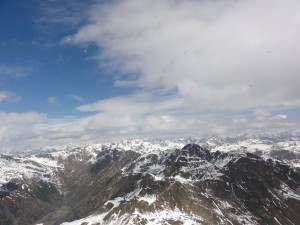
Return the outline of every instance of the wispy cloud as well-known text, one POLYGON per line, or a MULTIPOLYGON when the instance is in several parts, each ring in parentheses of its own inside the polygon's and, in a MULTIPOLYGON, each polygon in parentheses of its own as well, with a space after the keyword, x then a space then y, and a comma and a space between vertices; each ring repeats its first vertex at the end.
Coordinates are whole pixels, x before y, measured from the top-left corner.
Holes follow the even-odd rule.
POLYGON ((32 63, 25 63, 24 65, 12 64, 8 64, 0 63, 0 78, 12 78, 16 79, 23 78, 37 71, 37 65, 36 65, 32 63))
POLYGON ((20 99, 20 97, 19 96, 12 92, 4 91, 0 91, 0 103, 5 101, 12 102, 19 101, 20 99))
POLYGON ((56 27, 58 25, 65 25, 66 29, 71 29, 82 23, 86 19, 88 15, 88 9, 90 6, 89 2, 90 3, 94 1, 90 0, 46 0, 44 1, 36 1, 39 6, 40 13, 38 17, 35 21, 39 24, 45 25, 49 27, 53 25, 56 27))
POLYGON ((40 36, 36 36, 38 37, 33 38, 31 42, 32 45, 36 47, 46 48, 50 48, 56 45, 56 42, 55 42, 48 37, 40 36))
POLYGON ((84 99, 78 95, 70 95, 71 98, 76 100, 79 101, 83 101, 84 99))

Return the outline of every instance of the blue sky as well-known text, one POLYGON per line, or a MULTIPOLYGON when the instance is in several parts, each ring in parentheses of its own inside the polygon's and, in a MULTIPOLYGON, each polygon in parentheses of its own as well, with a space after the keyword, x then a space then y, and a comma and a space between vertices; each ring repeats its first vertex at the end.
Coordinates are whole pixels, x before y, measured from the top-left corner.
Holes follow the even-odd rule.
POLYGON ((3 123, 0 127, 0 151, 8 151, 18 148, 29 148, 72 143, 88 143, 128 138, 202 136, 211 135, 230 135, 244 132, 291 131, 299 128, 300 91, 299 87, 300 29, 300 3, 295 0, 267 0, 263 2, 256 0, 249 2, 238 0, 215 1, 135 0, 112 1, 82 0, 31 0, 27 1, 3 0, 0 4, 0 119, 3 123))
MULTIPOLYGON (((69 24, 61 23, 54 24, 50 21, 40 22, 40 15, 44 9, 37 1, 29 1, 25 2, 15 1, 2 1, 1 6, 0 23, 0 27, 2 31, 0 35, 1 44, 0 59, 2 67, 10 68, 12 74, 6 74, 2 71, 1 88, 14 93, 20 97, 19 101, 13 103, 10 101, 5 101, 0 105, 3 112, 24 112, 28 111, 45 112, 51 117, 80 116, 78 112, 75 108, 85 101, 90 102, 116 95, 116 91, 113 86, 112 77, 109 71, 102 71, 96 61, 92 59, 99 50, 93 46, 84 47, 60 45, 60 40, 75 30, 77 24, 69 26, 69 24), (53 104, 49 104, 48 97, 56 97, 57 103, 53 104), (77 100, 74 96, 78 96, 77 100)), ((67 7, 67 3, 62 5, 67 7)))

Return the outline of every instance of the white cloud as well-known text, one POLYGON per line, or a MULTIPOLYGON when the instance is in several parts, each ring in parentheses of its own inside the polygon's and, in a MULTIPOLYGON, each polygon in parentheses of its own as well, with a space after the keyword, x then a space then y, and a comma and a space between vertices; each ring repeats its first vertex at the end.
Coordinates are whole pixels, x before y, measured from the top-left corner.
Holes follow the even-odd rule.
POLYGON ((177 90, 176 95, 180 98, 185 98, 188 108, 199 111, 210 109, 215 110, 243 110, 251 108, 295 107, 300 105, 300 95, 298 86, 300 66, 298 62, 300 55, 300 49, 298 42, 300 35, 299 27, 300 23, 300 2, 296 0, 283 1, 279 0, 251 1, 234 0, 222 1, 196 1, 125 0, 94 6, 90 18, 90 23, 82 27, 74 36, 70 38, 70 42, 78 44, 95 43, 101 48, 100 63, 108 62, 124 74, 124 78, 116 81, 117 86, 130 86, 134 85, 145 90, 160 91, 177 90), (128 75, 137 78, 128 80, 128 75))
MULTIPOLYGON (((115 113, 115 107, 105 109, 105 111, 98 112, 94 115, 84 117, 80 118, 72 117, 57 119, 49 119, 46 114, 33 112, 23 113, 0 113, 0 120, 5 122, 1 124, 0 131, 0 152, 16 149, 36 148, 40 147, 67 144, 71 143, 74 144, 97 143, 117 140, 125 138, 179 138, 191 136, 222 135, 231 135, 254 131, 258 132, 263 131, 280 131, 293 130, 300 125, 300 120, 285 118, 280 114, 281 119, 276 115, 268 114, 264 120, 257 120, 256 113, 243 114, 220 116, 217 114, 179 114, 175 106, 177 112, 172 114, 174 107, 170 104, 172 106, 166 108, 170 113, 164 114, 165 110, 150 110, 150 114, 145 110, 139 113, 115 113)), ((139 103, 131 102, 131 108, 138 107, 139 103)), ((120 104, 121 100, 117 102, 112 98, 110 104, 120 104)), ((156 104, 154 101, 151 106, 154 108, 156 104)))
POLYGON ((27 123, 32 123, 41 122, 47 120, 47 115, 42 113, 30 112, 23 113, 9 112, 11 113, 0 112, 0 122, 1 120, 3 124, 7 124, 22 123, 22 124, 27 123))
POLYGON ((265 109, 257 109, 251 112, 242 112, 238 113, 226 112, 217 112, 187 113, 184 106, 184 99, 180 100, 171 96, 158 97, 140 93, 129 96, 117 97, 104 100, 92 104, 79 106, 78 111, 89 112, 96 112, 97 114, 85 118, 79 121, 81 125, 92 130, 100 130, 107 136, 113 136, 117 137, 125 135, 137 137, 151 137, 155 136, 159 137, 170 136, 195 136, 213 134, 222 134, 226 135, 237 134, 249 131, 275 131, 296 128, 300 121, 297 119, 289 120, 287 115, 277 115, 265 109), (107 131, 113 132, 110 135, 107 131))
POLYGON ((115 97, 99 101, 95 103, 86 105, 82 105, 77 108, 80 111, 85 112, 89 112, 96 111, 106 113, 112 115, 144 115, 158 113, 174 113, 179 110, 184 106, 184 99, 174 98, 174 96, 155 96, 148 93, 140 93, 142 92, 127 96, 123 96, 115 97))
POLYGON ((38 123, 45 123, 48 119, 46 114, 33 112, 28 112, 22 113, 12 112, 8 113, 4 112, 0 112, 0 119, 1 123, 0 132, 0 152, 8 152, 15 148, 25 148, 29 146, 26 143, 32 141, 33 144, 39 143, 40 137, 37 133, 37 130, 32 128, 38 123))
POLYGON ((278 114, 280 115, 276 115, 270 118, 270 120, 284 120, 288 118, 288 116, 286 115, 282 115, 278 114))
POLYGON ((20 97, 19 96, 12 92, 2 91, 0 91, 0 103, 6 101, 19 101, 20 99, 20 97))

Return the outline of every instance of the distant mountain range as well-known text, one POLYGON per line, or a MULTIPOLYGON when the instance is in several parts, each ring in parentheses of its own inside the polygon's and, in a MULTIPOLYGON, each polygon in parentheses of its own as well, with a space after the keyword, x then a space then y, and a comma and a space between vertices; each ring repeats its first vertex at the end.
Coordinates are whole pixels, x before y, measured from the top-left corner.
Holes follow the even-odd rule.
POLYGON ((7 154, 0 155, 0 225, 20 225, 35 224, 52 225, 56 224, 73 225, 128 224, 168 224, 172 225, 183 224, 242 224, 295 225, 300 224, 300 141, 298 134, 288 133, 258 135, 249 134, 228 138, 213 137, 207 138, 189 138, 173 140, 123 140, 115 143, 80 146, 49 147, 41 149, 35 149, 21 153, 7 154))

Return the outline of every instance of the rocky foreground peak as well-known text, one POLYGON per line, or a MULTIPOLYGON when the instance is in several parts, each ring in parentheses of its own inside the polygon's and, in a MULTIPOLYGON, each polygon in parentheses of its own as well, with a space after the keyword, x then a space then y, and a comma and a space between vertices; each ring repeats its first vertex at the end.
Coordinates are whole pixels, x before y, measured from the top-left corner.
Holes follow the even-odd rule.
POLYGON ((193 144, 188 144, 183 147, 181 151, 182 154, 187 156, 188 157, 197 157, 206 160, 210 160, 212 156, 211 157, 210 151, 196 144, 191 143, 193 144))
MULTIPOLYGON (((60 224, 69 225, 124 224, 252 224, 298 224, 300 220, 300 170, 276 159, 260 157, 256 154, 243 151, 237 152, 231 152, 211 151, 197 144, 185 144, 180 148, 164 148, 160 151, 158 145, 150 151, 116 147, 115 145, 98 148, 79 148, 73 151, 65 152, 57 152, 35 155, 28 157, 13 156, 1 158, 3 175, 8 177, 12 170, 5 169, 2 165, 24 168, 7 181, 3 183, 0 189, 0 225, 33 224, 53 225, 60 224)), ((148 146, 146 142, 142 146, 148 146)))

